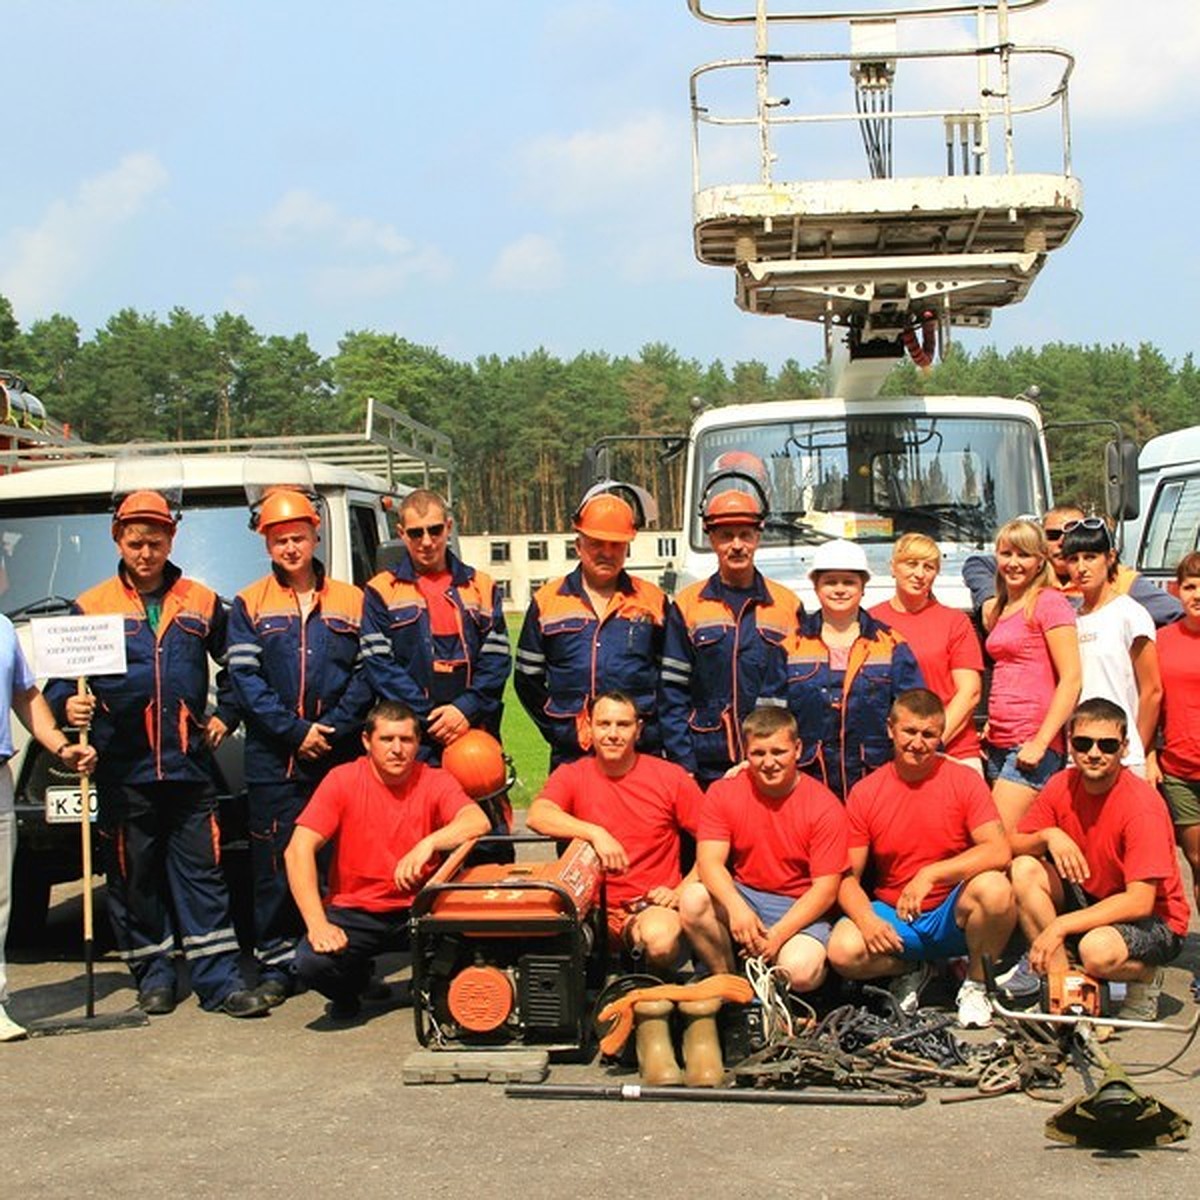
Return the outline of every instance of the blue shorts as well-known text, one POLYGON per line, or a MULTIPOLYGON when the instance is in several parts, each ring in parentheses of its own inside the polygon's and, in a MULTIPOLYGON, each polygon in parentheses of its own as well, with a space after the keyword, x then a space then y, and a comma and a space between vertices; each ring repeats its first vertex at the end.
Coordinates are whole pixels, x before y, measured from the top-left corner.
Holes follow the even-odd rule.
POLYGON ((1053 749, 1047 749, 1038 767, 1032 771, 1025 771, 1018 768, 1016 759, 1019 747, 1005 749, 987 746, 985 772, 987 781, 992 784, 1001 779, 1040 791, 1052 776, 1064 767, 1064 756, 1053 749))
MULTIPOLYGON (((768 929, 777 923, 790 909, 798 898, 754 889, 735 880, 734 885, 738 892, 768 929)), ((815 939, 823 946, 827 946, 833 927, 828 920, 818 920, 798 932, 796 936, 803 934, 815 939)))
POLYGON ((954 908, 965 884, 960 882, 937 907, 921 914, 915 921, 909 923, 899 917, 895 908, 879 900, 872 901, 872 908, 876 914, 893 926, 902 939, 903 949, 901 956, 904 960, 917 962, 963 956, 968 953, 964 931, 956 925, 954 908))

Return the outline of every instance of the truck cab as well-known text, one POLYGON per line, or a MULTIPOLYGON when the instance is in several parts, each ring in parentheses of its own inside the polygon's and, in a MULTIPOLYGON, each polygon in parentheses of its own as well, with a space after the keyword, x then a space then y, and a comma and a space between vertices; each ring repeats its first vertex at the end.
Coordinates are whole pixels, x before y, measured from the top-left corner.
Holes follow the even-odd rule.
POLYGON ((1200 548, 1200 425, 1154 437, 1142 448, 1138 461, 1138 473, 1141 516, 1136 524, 1128 528, 1126 534, 1127 556, 1137 570, 1157 585, 1166 588, 1173 584, 1175 567, 1184 556, 1200 548))
POLYGON ((996 526, 1017 514, 1043 511, 1050 503, 1049 473, 1038 408, 1024 400, 951 396, 878 398, 864 401, 830 399, 724 406, 700 415, 692 429, 685 483, 686 542, 681 569, 684 584, 711 575, 717 565, 701 525, 699 509, 703 486, 718 459, 732 450, 755 456, 765 470, 770 511, 755 560, 761 571, 800 592, 809 608, 815 602, 807 575, 816 546, 835 537, 862 544, 872 572, 865 602, 868 606, 891 595, 890 556, 895 538, 908 531, 925 533, 939 543, 944 566, 937 593, 944 604, 967 609, 971 601, 958 573, 965 557, 989 550, 996 526))

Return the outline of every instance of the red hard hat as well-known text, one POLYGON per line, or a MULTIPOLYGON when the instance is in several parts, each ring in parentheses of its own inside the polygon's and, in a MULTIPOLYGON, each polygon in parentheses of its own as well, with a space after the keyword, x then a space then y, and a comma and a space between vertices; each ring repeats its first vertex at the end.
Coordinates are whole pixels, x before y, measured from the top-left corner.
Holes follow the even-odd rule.
POLYGON ((765 514, 759 501, 753 496, 745 492, 734 489, 720 491, 706 502, 703 517, 704 528, 722 525, 743 525, 747 524, 761 526, 765 518, 765 514))
POLYGON ((500 743, 490 734, 480 729, 472 729, 446 747, 442 755, 442 766, 452 774, 469 797, 478 800, 492 796, 503 790, 507 782, 507 766, 500 743))
POLYGON ((316 509, 309 497, 302 492, 288 488, 280 488, 268 493, 263 499, 259 509, 256 528, 261 532, 274 525, 292 521, 304 521, 310 523, 315 529, 321 523, 316 509))
POLYGON ((132 492, 121 501, 114 515, 113 522, 114 538, 119 532, 120 527, 126 523, 141 523, 163 525, 173 532, 177 524, 177 519, 165 497, 156 491, 146 489, 132 492))
POLYGON ((610 493, 603 493, 593 497, 584 504, 574 522, 574 529, 583 535, 602 541, 630 543, 636 536, 635 517, 632 507, 623 499, 610 493))

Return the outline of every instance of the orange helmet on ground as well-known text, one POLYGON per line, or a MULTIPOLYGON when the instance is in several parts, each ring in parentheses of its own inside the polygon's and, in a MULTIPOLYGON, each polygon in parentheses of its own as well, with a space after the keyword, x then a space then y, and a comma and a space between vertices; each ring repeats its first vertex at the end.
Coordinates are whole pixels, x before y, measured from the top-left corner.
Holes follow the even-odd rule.
POLYGON ((481 729, 471 729, 444 749, 442 756, 442 767, 452 774, 466 793, 473 799, 480 800, 494 795, 504 789, 508 780, 508 770, 501 745, 492 735, 481 729))
POLYGON ((113 519, 113 537, 118 537, 122 526, 127 523, 144 523, 164 526, 173 533, 177 525, 177 514, 173 513, 167 499, 157 491, 146 489, 133 491, 123 498, 116 510, 113 519))
POLYGON ((711 496, 705 504, 702 516, 705 529, 723 525, 742 525, 749 524, 760 528, 766 518, 762 505, 758 499, 746 492, 734 489, 728 489, 711 496))
POLYGON ((317 510, 308 496, 302 492, 289 488, 279 488, 268 493, 263 499, 259 508, 255 527, 260 532, 265 532, 271 526, 293 521, 304 521, 312 524, 314 528, 319 526, 320 520, 317 510))
POLYGON ((631 505, 618 496, 610 493, 601 493, 587 500, 577 513, 574 523, 575 530, 583 535, 602 541, 630 543, 636 537, 635 515, 631 505))

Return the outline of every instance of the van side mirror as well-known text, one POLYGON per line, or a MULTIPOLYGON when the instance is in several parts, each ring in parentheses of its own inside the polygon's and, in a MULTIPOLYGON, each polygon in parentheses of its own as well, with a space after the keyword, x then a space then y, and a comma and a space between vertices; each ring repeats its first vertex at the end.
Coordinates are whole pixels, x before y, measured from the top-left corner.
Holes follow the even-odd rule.
POLYGON ((1107 511, 1117 521, 1136 519, 1140 511, 1140 502, 1138 482, 1138 445, 1131 438, 1124 437, 1108 442, 1105 447, 1105 503, 1107 511))

